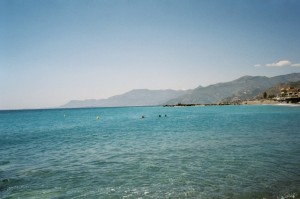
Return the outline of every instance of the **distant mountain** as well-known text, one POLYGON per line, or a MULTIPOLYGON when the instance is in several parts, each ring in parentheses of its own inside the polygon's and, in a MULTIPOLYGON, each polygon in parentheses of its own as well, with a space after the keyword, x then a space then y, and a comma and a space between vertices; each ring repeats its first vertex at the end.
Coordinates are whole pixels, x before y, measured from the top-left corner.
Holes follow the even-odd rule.
POLYGON ((186 91, 178 90, 156 90, 140 89, 136 89, 123 94, 114 96, 106 99, 101 99, 95 100, 97 99, 81 100, 73 100, 62 106, 60 107, 63 108, 70 108, 91 107, 107 107, 130 106, 143 106, 160 105, 171 99, 176 98, 189 92, 190 92, 190 90, 186 91))
POLYGON ((300 73, 294 73, 292 74, 284 75, 272 77, 271 78, 263 76, 245 76, 230 82, 216 84, 205 87, 200 86, 192 90, 183 91, 171 90, 157 90, 139 89, 133 90, 123 94, 114 96, 106 99, 73 100, 62 106, 62 108, 96 107, 106 107, 129 106, 140 106, 163 105, 165 104, 172 105, 180 103, 185 104, 200 104, 217 103, 225 100, 229 100, 236 97, 242 100, 251 99, 268 89, 277 85, 290 82, 300 81, 300 73))
POLYGON ((271 87, 281 83, 300 81, 300 73, 294 73, 292 74, 277 76, 269 78, 264 76, 245 76, 233 81, 224 83, 220 83, 212 85, 205 87, 199 87, 186 94, 165 102, 165 104, 176 104, 180 103, 185 104, 197 104, 216 103, 221 101, 225 99, 237 97, 242 100, 250 99, 254 97, 263 91, 271 87))

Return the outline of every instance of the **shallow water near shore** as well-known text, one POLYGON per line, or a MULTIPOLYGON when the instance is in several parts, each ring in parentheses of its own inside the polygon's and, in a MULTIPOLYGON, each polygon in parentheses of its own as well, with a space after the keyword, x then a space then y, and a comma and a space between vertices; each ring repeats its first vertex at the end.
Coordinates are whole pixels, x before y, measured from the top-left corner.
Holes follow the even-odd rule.
POLYGON ((215 106, 211 107, 135 107, 113 108, 69 109, 0 111, 0 198, 294 198, 300 198, 300 107, 272 106, 215 106), (142 114, 145 118, 141 119, 142 114))

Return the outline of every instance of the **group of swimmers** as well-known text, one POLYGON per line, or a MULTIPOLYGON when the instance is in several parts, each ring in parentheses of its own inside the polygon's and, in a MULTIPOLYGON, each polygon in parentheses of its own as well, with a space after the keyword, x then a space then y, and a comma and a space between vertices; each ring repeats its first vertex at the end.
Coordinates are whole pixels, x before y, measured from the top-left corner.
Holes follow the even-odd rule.
MULTIPOLYGON (((96 120, 100 120, 100 116, 96 116, 96 120)), ((143 115, 142 114, 141 119, 144 119, 146 117, 143 115)), ((161 116, 163 115, 158 115, 159 118, 163 117, 161 116)), ((65 113, 64 115, 65 119, 67 116, 65 113)), ((167 117, 167 114, 165 114, 164 117, 167 117)))
MULTIPOLYGON (((143 115, 142 114, 141 119, 144 119, 146 117, 143 115)), ((162 117, 162 115, 158 115, 158 117, 162 117)), ((165 117, 167 117, 166 113, 164 116, 165 117)))

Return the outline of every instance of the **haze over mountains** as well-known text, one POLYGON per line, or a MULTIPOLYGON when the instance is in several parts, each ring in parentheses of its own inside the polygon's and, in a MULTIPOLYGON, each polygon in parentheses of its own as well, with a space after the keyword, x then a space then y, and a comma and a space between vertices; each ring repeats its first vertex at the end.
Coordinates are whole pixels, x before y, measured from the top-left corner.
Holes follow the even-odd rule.
POLYGON ((139 89, 135 89, 120 95, 113 96, 109 98, 105 99, 101 99, 97 100, 93 99, 85 100, 73 100, 62 106, 62 108, 68 108, 91 107, 109 107, 130 106, 147 106, 160 105, 165 103, 165 102, 183 95, 188 93, 191 91, 189 90, 185 91, 179 90, 170 90, 172 89, 164 90, 157 90, 139 89))
POLYGON ((129 106, 146 106, 170 104, 171 105, 180 103, 185 104, 199 104, 216 103, 226 98, 238 97, 242 100, 250 99, 267 89, 283 83, 300 81, 300 73, 293 73, 291 74, 272 77, 258 76, 244 76, 231 82, 219 83, 205 87, 200 86, 194 89, 184 91, 180 90, 157 90, 139 89, 133 90, 123 94, 110 97, 106 99, 77 100, 73 100, 62 106, 62 108, 96 107, 106 107, 129 106))

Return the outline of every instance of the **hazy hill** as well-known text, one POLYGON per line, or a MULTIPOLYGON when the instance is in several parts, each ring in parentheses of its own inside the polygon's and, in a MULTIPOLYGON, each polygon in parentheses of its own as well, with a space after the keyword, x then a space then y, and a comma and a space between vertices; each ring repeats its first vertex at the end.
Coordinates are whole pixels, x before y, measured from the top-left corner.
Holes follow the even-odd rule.
POLYGON ((186 104, 193 104, 212 103, 216 103, 226 98, 230 98, 237 97, 243 100, 253 98, 261 92, 269 88, 281 83, 300 81, 300 73, 294 73, 292 74, 277 76, 269 78, 264 76, 245 76, 230 82, 216 84, 205 87, 200 87, 193 90, 191 92, 184 95, 168 101, 164 104, 175 104, 179 103, 186 104))
POLYGON ((113 96, 109 98, 96 100, 97 99, 81 100, 73 100, 62 106, 60 107, 64 108, 68 108, 89 107, 106 107, 129 106, 143 106, 160 105, 171 99, 176 98, 189 92, 191 91, 173 90, 156 90, 140 89, 136 89, 120 95, 113 96))
POLYGON ((300 73, 295 73, 291 74, 272 77, 271 78, 263 76, 245 76, 230 82, 216 84, 205 87, 200 86, 195 89, 186 91, 168 90, 157 90, 139 89, 133 90, 123 94, 114 96, 106 99, 82 100, 73 100, 62 106, 62 108, 94 107, 105 107, 128 106, 145 106, 169 104, 169 105, 181 103, 186 104, 195 104, 216 103, 224 100, 229 100, 235 97, 237 97, 242 100, 251 99, 268 89, 282 83, 293 82, 300 81, 300 73))

